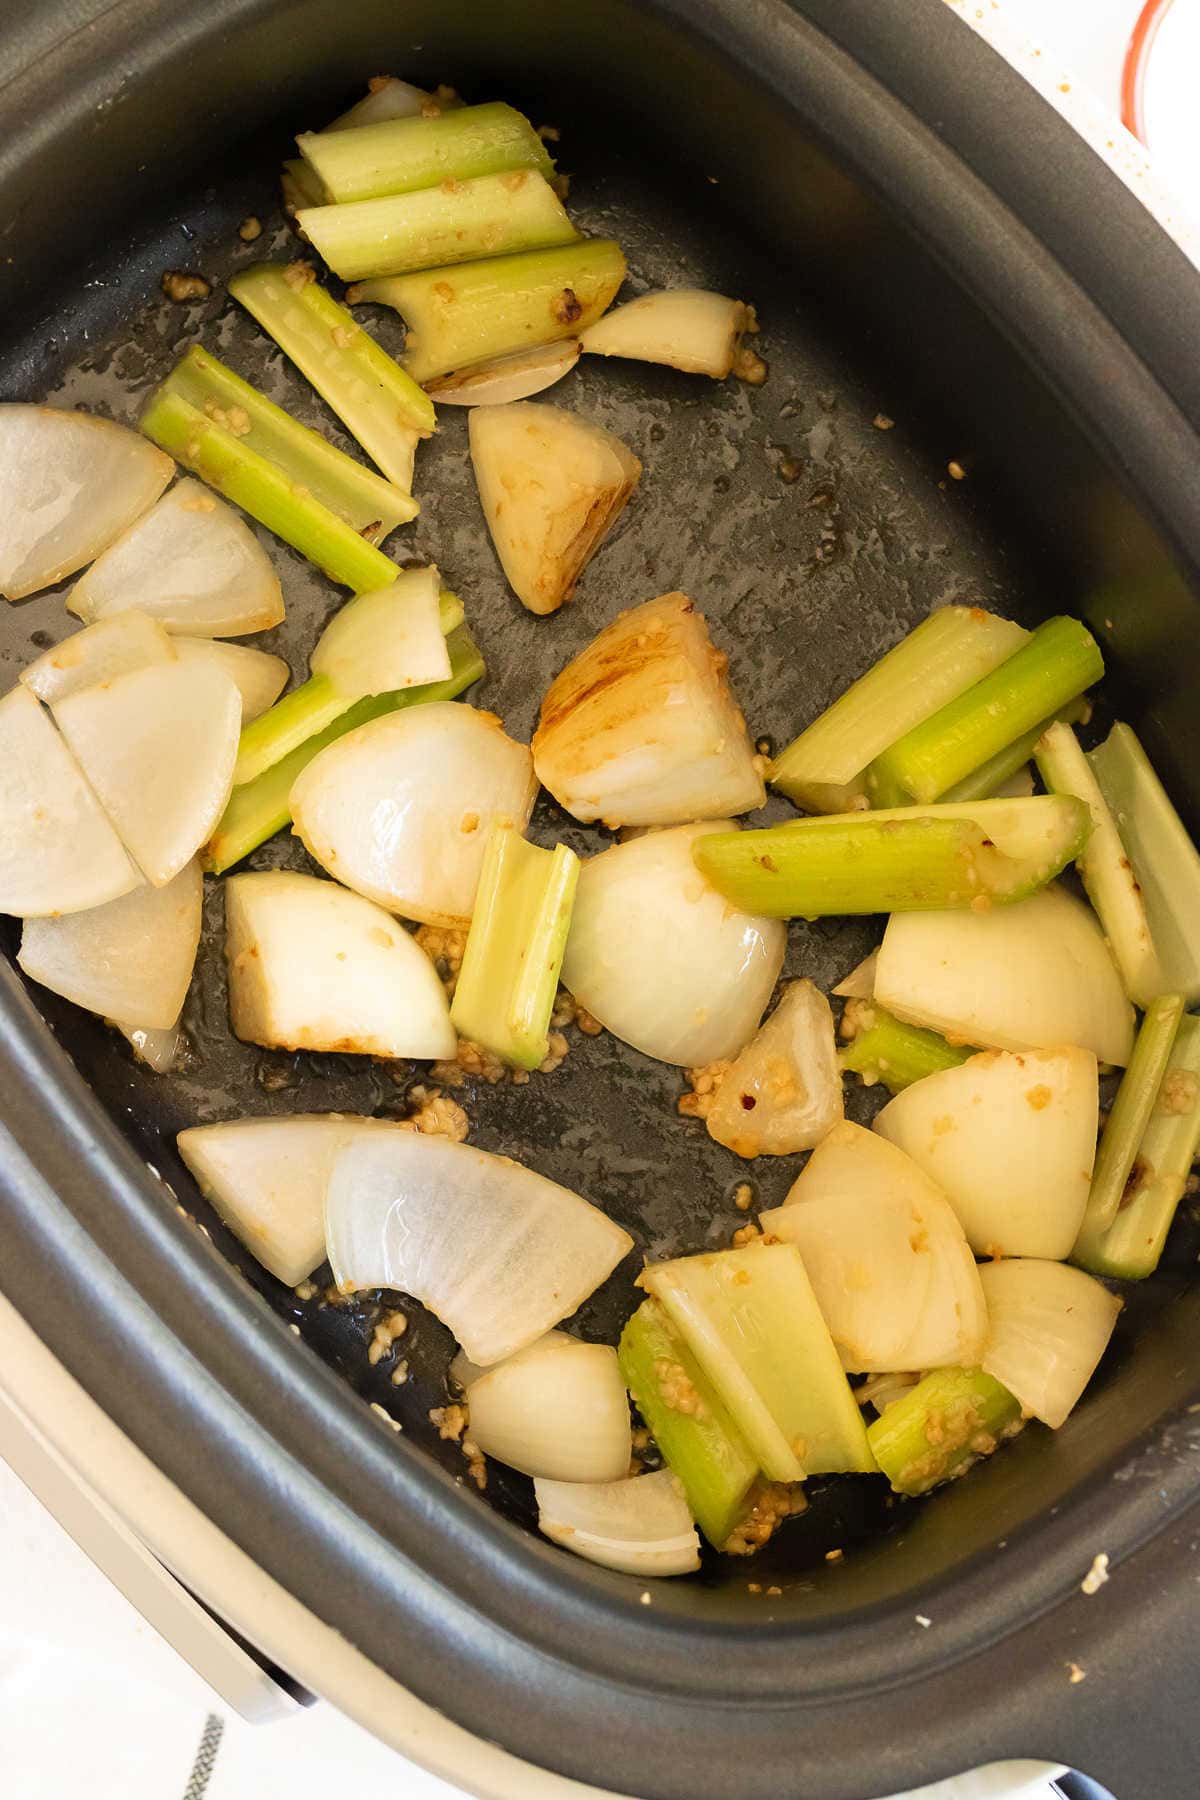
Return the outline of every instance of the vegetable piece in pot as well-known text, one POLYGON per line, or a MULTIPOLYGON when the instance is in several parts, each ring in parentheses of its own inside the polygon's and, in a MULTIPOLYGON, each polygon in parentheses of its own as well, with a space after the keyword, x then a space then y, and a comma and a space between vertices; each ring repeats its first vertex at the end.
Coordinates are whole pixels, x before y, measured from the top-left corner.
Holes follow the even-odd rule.
POLYGON ((777 1005, 721 1081, 705 1122, 710 1136, 742 1157, 789 1155, 817 1145, 843 1116, 842 1086, 829 1003, 809 980, 788 983, 777 1005))

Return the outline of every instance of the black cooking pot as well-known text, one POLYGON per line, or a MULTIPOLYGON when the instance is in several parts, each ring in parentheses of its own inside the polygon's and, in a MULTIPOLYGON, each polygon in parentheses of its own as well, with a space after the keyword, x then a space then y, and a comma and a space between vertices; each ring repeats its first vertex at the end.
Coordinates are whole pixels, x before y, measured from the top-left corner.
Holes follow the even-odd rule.
MULTIPOLYGON (((464 470, 461 420, 450 420, 421 467, 425 510, 405 548, 448 569, 493 662, 483 697, 525 732, 546 679, 617 607, 680 585, 710 614, 755 728, 781 739, 937 599, 977 596, 1019 616, 1080 611, 1103 639, 1118 709, 1138 726, 1185 814, 1200 819, 1197 602, 1187 583, 1200 564, 1200 279, 1119 182, 1030 89, 936 0, 505 0, 206 0, 9 0, 0 43, 0 295, 4 395, 101 405, 126 418, 189 337, 215 338, 224 296, 189 314, 157 301, 163 268, 199 268, 219 281, 243 257, 236 221, 271 209, 273 172, 290 131, 323 121, 378 69, 517 100, 560 127, 581 223, 619 235, 640 278, 716 285, 759 302, 772 379, 756 396, 626 365, 583 368, 568 401, 618 428, 647 463, 644 489, 567 612, 548 622, 521 614, 497 575, 464 470)), ((154 1079, 100 1026, 0 970, 0 1287, 107 1413, 261 1566, 395 1678, 472 1730, 552 1770, 656 1800, 760 1794, 858 1800, 1004 1756, 1040 1755, 1078 1764, 1130 1800, 1194 1793, 1200 1450, 1196 1241, 1183 1221, 1160 1273, 1131 1297, 1113 1349, 1086 1400, 1057 1435, 1037 1428, 927 1503, 886 1507, 871 1481, 829 1481, 754 1568, 727 1560, 653 1591, 573 1560, 530 1533, 528 1484, 493 1472, 494 1509, 459 1482, 458 1454, 428 1431, 450 1340, 414 1307, 409 1386, 394 1389, 364 1358, 371 1309, 303 1303, 252 1266, 198 1198, 172 1149, 180 1125, 237 1111, 394 1110, 403 1093, 392 1074, 339 1059, 266 1056, 229 1041, 212 931, 188 1021, 200 1060, 191 1074, 154 1079), (385 1432, 358 1396, 379 1400, 406 1424, 404 1437, 385 1432), (1102 1551, 1113 1579, 1091 1598, 1079 1583, 1102 1551), (212 1239, 170 1203, 160 1171, 212 1239)), ((671 1114, 676 1075, 604 1040, 580 1040, 557 1075, 472 1101, 474 1142, 511 1151, 605 1205, 655 1254, 724 1240, 736 1161, 671 1114)), ((290 610, 280 641, 298 667, 335 595, 277 548, 290 610)), ((870 941, 865 926, 796 928, 788 965, 828 980, 870 941)), ((43 597, 0 619, 0 655, 14 667, 67 627, 59 599, 43 597)), ((628 1268, 583 1312, 582 1331, 609 1337, 631 1302, 628 1268)), ((262 374, 267 348, 243 319, 218 340, 243 373, 262 374)), ((755 1169, 762 1204, 781 1198, 787 1174, 755 1169)), ((288 404, 322 418, 297 380, 288 404)))

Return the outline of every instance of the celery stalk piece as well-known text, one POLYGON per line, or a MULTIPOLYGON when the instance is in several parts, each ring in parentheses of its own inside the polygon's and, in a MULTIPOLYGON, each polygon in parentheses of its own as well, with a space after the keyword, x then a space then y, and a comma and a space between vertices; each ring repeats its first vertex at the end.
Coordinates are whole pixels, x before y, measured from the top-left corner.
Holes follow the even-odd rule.
POLYGON ((786 1482, 801 1480, 808 1473, 874 1469, 863 1422, 795 1245, 758 1243, 739 1249, 687 1257, 645 1268, 639 1281, 660 1303, 721 1398, 768 1478, 786 1482))
POLYGON ((692 1513, 704 1535, 718 1550, 725 1544, 739 1520, 748 1493, 759 1472, 758 1463, 723 1402, 658 1302, 648 1298, 626 1323, 617 1349, 621 1374, 638 1409, 665 1460, 682 1485, 692 1513))
POLYGON ((232 434, 241 444, 281 470, 294 486, 347 523, 370 545, 378 544, 398 525, 412 520, 420 510, 411 495, 342 452, 319 433, 299 423, 209 353, 193 345, 157 391, 183 399, 232 434))
MULTIPOLYGON (((242 730, 234 776, 234 788, 251 782, 332 723, 355 704, 325 674, 316 674, 278 701, 242 730)), ((439 623, 446 638, 464 621, 464 610, 460 598, 444 588, 439 594, 439 623)))
POLYGON ((605 311, 625 276, 625 258, 612 240, 590 239, 551 249, 488 258, 480 261, 359 283, 347 291, 349 303, 374 302, 395 307, 409 328, 402 363, 417 382, 426 383, 450 371, 576 335, 605 311))
POLYGON ((878 805, 933 802, 1001 751, 1057 713, 1103 675, 1101 650, 1084 624, 1061 615, 1042 623, 1023 646, 995 669, 889 747, 874 761, 868 775, 868 790, 878 805))
POLYGON ((286 695, 242 730, 234 773, 235 788, 251 782, 346 712, 351 703, 325 675, 315 675, 286 695))
POLYGON ((286 159, 282 165, 281 180, 282 194, 285 212, 294 217, 301 209, 320 206, 328 202, 329 197, 316 174, 302 158, 286 159))
POLYGON ((451 1019, 459 1033, 517 1067, 533 1070, 547 1057, 550 1018, 555 999, 579 872, 579 858, 561 843, 552 852, 527 843, 514 826, 495 824, 486 847, 472 918, 451 1009, 451 1019))
POLYGON ((1180 1023, 1163 1082, 1137 1149, 1133 1170, 1112 1225, 1081 1252, 1078 1245, 1073 1259, 1095 1274, 1124 1279, 1143 1279, 1156 1269, 1200 1144, 1200 1017, 1185 1014, 1180 1023))
POLYGON ((452 674, 448 681, 371 697, 356 702, 249 783, 235 787, 213 837, 201 853, 205 870, 218 876, 291 822, 290 797, 292 786, 304 768, 323 749, 347 733, 387 713, 421 703, 454 699, 485 674, 485 664, 467 626, 459 625, 448 637, 452 674))
POLYGON ((722 831, 697 839, 692 852, 698 868, 726 899, 748 912, 778 918, 944 909, 1014 902, 1040 889, 1082 850, 1091 824, 1086 805, 1070 797, 1041 796, 1026 799, 855 813, 790 821, 782 826, 740 832, 722 831))
MULTIPOLYGON (((1013 776, 1026 767, 1038 743, 1047 730, 1057 723, 1070 726, 1085 716, 1089 703, 1080 698, 1043 721, 1000 751, 940 797, 941 803, 955 803, 997 797, 1013 776)), ((1031 778, 1027 791, 1032 792, 1031 778)))
POLYGON ((900 737, 992 671, 1026 641, 1030 634, 1014 623, 976 608, 950 606, 934 611, 850 687, 774 761, 770 783, 809 811, 830 812, 849 810, 849 804, 835 790, 865 791, 856 780, 871 762, 900 737))
POLYGON ((310 382, 388 479, 406 492, 411 475, 414 432, 427 437, 436 425, 434 406, 424 392, 337 300, 314 280, 294 287, 284 265, 260 264, 239 272, 229 282, 229 292, 246 308, 310 382))
POLYGON ((975 1052, 971 1048, 952 1045, 939 1033, 898 1020, 878 1006, 870 1007, 871 1023, 862 1027, 838 1053, 842 1069, 860 1074, 866 1086, 881 1081, 893 1095, 927 1076, 959 1065, 975 1052))
POLYGON ((1021 1422, 1021 1405, 1007 1389, 981 1369, 946 1368, 932 1371, 900 1398, 892 1402, 866 1433, 877 1463, 897 1493, 913 1496, 923 1494, 941 1483, 960 1475, 980 1456, 992 1453, 1001 1437, 1012 1435, 1021 1422))
POLYGON ((351 202, 434 187, 442 183, 529 168, 551 178, 555 169, 544 145, 525 117, 503 102, 453 109, 437 116, 396 119, 330 133, 304 133, 296 139, 298 149, 336 203, 351 202))
POLYGON ((1088 759, 1105 800, 1112 813, 1139 886, 1160 963, 1163 991, 1182 991, 1191 1005, 1200 999, 1200 856, 1131 727, 1119 723, 1088 759))
POLYGON ((175 459, 304 555, 333 580, 360 592, 390 585, 399 572, 396 564, 279 468, 190 403, 161 387, 152 397, 140 421, 142 431, 175 459))
POLYGON ((1138 1151, 1159 1097, 1183 1014, 1184 1002, 1181 995, 1166 995, 1152 1001, 1146 1011, 1128 1063, 1102 1133, 1094 1165, 1088 1203, 1070 1260, 1089 1267, 1125 1198, 1138 1151))
POLYGON ((333 271, 345 281, 392 275, 498 255, 550 247, 576 241, 580 237, 548 182, 536 171, 522 169, 429 188, 406 194, 307 209, 297 215, 300 229, 333 271))
POLYGON ((1129 997, 1144 1009, 1166 988, 1141 891, 1112 814, 1106 802, 1091 765, 1070 725, 1054 723, 1036 745, 1036 763, 1048 791, 1075 795, 1089 806, 1094 830, 1078 860, 1079 872, 1090 899, 1099 917, 1129 997))

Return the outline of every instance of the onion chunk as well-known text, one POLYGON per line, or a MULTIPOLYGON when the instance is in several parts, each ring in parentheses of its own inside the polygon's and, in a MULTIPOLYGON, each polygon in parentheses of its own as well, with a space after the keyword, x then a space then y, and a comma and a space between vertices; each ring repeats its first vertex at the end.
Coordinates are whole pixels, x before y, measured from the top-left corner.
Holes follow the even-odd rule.
POLYGON ((433 702, 378 718, 343 736, 313 758, 291 789, 294 828, 313 857, 341 882, 403 917, 447 927, 465 926, 472 916, 487 841, 493 824, 510 824, 523 833, 537 792, 529 749, 508 737, 496 717, 464 704, 433 702))
POLYGON ((976 1254, 1062 1258, 1071 1252, 1087 1205, 1098 1123, 1097 1059, 1089 1049, 1018 1052, 988 1051, 916 1082, 894 1098, 876 1118, 875 1129, 912 1158, 947 1195, 976 1254))
POLYGON ((237 875, 226 880, 226 943, 231 1021, 236 1037, 265 1046, 393 1057, 441 1058, 454 1056, 457 1043, 443 989, 432 963, 409 934, 382 909, 336 885, 299 873, 275 871, 237 875))
POLYGON ((584 352, 664 364, 684 371, 705 374, 719 380, 728 376, 733 368, 744 334, 758 330, 752 309, 743 302, 706 290, 683 288, 650 292, 615 308, 585 330, 581 337, 584 352))
POLYGON ((263 1266, 290 1287, 307 1277, 325 1258, 324 1216, 327 1186, 335 1158, 346 1146, 365 1138, 391 1136, 407 1128, 397 1122, 337 1114, 238 1119, 183 1130, 176 1139, 179 1152, 202 1192, 224 1221, 263 1266))
POLYGON ((976 1267, 957 1218, 945 1196, 907 1156, 872 1133, 848 1121, 838 1125, 818 1147, 780 1207, 759 1216, 764 1232, 798 1246, 822 1312, 847 1368, 857 1371, 889 1372, 976 1363, 982 1349, 987 1320, 976 1267))
POLYGON ((284 618, 283 592, 268 556, 239 514, 198 480, 184 478, 106 551, 71 591, 68 608, 87 622, 135 608, 159 620, 167 630, 201 637, 239 636, 277 626, 284 618))
POLYGON ((341 608, 326 627, 309 661, 313 676, 325 675, 348 701, 449 679, 451 667, 440 617, 440 578, 433 566, 401 572, 391 587, 358 595, 341 608))
POLYGON ((241 720, 243 727, 268 710, 283 691, 290 676, 289 666, 284 659, 252 647, 212 639, 178 636, 171 640, 177 660, 185 663, 210 665, 221 670, 232 679, 241 697, 241 720))
POLYGON ((99 684, 136 669, 176 660, 171 640, 160 624, 141 613, 128 612, 75 632, 28 665, 21 673, 20 681, 44 703, 50 706, 70 694, 99 684))
POLYGON ((0 405, 0 513, 5 525, 0 551, 0 593, 10 600, 21 599, 70 575, 97 556, 156 502, 174 472, 171 460, 134 430, 104 419, 48 407, 12 403, 0 405))
POLYGON ((555 384, 573 369, 582 351, 578 339, 566 339, 468 366, 441 376, 426 384, 426 392, 435 403, 443 405, 490 406, 504 405, 527 399, 555 384))
POLYGON ((230 794, 241 722, 241 696, 224 670, 174 661, 126 673, 102 685, 69 694, 53 707, 56 722, 126 846, 148 880, 158 887, 166 884, 188 863, 215 828, 230 794))
POLYGON ((630 1236, 583 1198, 513 1161, 436 1137, 405 1131, 386 1141, 357 1143, 337 1156, 329 1186, 326 1213, 327 1247, 336 1282, 347 1289, 390 1287, 417 1297, 450 1328, 473 1363, 486 1368, 525 1348, 570 1314, 603 1282, 633 1245, 630 1236))
POLYGON ((746 725, 725 678, 726 658, 713 647, 705 620, 686 595, 672 592, 621 614, 555 678, 545 697, 532 749, 539 779, 568 811, 584 823, 600 821, 609 826, 669 825, 745 812, 764 804, 765 788, 746 725))
POLYGON ((45 987, 104 1018, 155 1030, 174 1028, 190 983, 201 931, 202 879, 198 863, 193 859, 167 884, 158 888, 143 884, 124 896, 84 912, 25 920, 18 960, 24 973, 45 987))
POLYGON ((608 1482, 627 1476, 631 1452, 629 1404, 613 1347, 583 1342, 561 1332, 554 1332, 482 1374, 469 1385, 470 1438, 484 1454, 532 1476, 572 1482, 608 1482))
POLYGON ((641 476, 641 463, 614 434, 556 407, 525 401, 473 410, 469 419, 471 455, 485 519, 507 579, 523 605, 538 615, 556 611, 570 596, 581 573, 628 502, 641 476))
POLYGON ((700 1566, 699 1541, 680 1485, 669 1469, 603 1484, 583 1484, 539 1479, 535 1481, 539 1528, 549 1539, 587 1560, 638 1577, 668 1576, 692 1572, 700 1566))
POLYGON ((692 844, 703 833, 727 828, 727 821, 714 821, 641 836, 614 846, 582 865, 562 971, 562 980, 581 1005, 619 1038, 657 1060, 693 1068, 737 1055, 753 1035, 778 978, 786 941, 784 925, 735 910, 705 880, 692 863, 692 844))
POLYGON ((1017 1051, 1072 1045, 1092 1050, 1100 1060, 1125 1066, 1133 1042, 1133 1014, 1098 924, 1088 908, 1060 887, 1051 886, 1024 900, 989 910, 894 914, 889 921, 877 962, 874 999, 895 1016, 970 1044, 1017 1051))
POLYGON ((744 1158, 766 1155, 788 1155, 817 1145, 843 1116, 843 1094, 830 1004, 809 980, 790 982, 775 1009, 723 1078, 706 1122, 710 1136, 744 1158))
POLYGON ((1016 1396, 1025 1410, 1056 1430, 1064 1423, 1090 1379, 1108 1343, 1121 1307, 1121 1300, 1090 1275, 1062 1263, 1032 1258, 1010 1258, 983 1266, 980 1272, 991 1324, 981 1367, 1016 1396))
POLYGON ((74 757, 34 694, 20 684, 0 700, 0 912, 27 917, 76 912, 101 906, 136 887, 140 878, 74 757))

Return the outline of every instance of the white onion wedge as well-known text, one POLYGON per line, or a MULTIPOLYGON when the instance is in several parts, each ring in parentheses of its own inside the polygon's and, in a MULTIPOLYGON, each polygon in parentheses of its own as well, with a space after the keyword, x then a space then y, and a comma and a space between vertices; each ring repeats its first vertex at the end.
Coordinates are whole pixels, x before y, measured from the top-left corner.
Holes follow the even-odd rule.
POLYGON ((390 1140, 355 1143, 336 1158, 329 1185, 326 1212, 327 1249, 337 1283, 347 1289, 394 1288, 417 1297, 449 1327, 472 1362, 489 1367, 529 1345, 571 1313, 603 1282, 633 1245, 629 1235, 583 1198, 513 1161, 435 1136, 403 1131, 390 1140))
POLYGON ((323 632, 310 658, 311 673, 326 676, 343 696, 350 700, 449 679, 451 666, 439 614, 440 577, 435 567, 403 571, 389 588, 358 595, 339 608, 323 632))
POLYGON ((928 1075, 900 1092, 875 1119, 875 1129, 904 1152, 943 1190, 960 1220, 972 1249, 978 1254, 1059 1259, 1070 1255, 1087 1203, 1098 1128, 1098 1079, 1095 1053, 1074 1047, 1049 1051, 983 1052, 955 1068, 928 1075))
POLYGON ((148 514, 124 533, 76 584, 68 599, 68 609, 87 622, 134 608, 158 619, 168 631, 200 637, 238 636, 274 627, 285 618, 281 588, 269 558, 240 515, 199 481, 188 478, 179 481, 148 514))
POLYGON ((568 811, 585 823, 600 821, 609 826, 669 825, 745 812, 764 804, 765 789, 752 742, 725 675, 727 658, 714 648, 704 619, 687 595, 673 592, 622 613, 565 667, 546 692, 532 746, 539 779, 568 811))
POLYGON ((1100 1060, 1124 1067, 1132 1046, 1133 1016, 1107 945, 1091 910, 1060 887, 1052 885, 1023 901, 982 912, 972 910, 895 914, 889 920, 877 962, 874 999, 901 1020, 935 1029, 956 1042, 1019 1051, 1070 1045, 1091 1049, 1100 1060))
POLYGON ((45 704, 53 704, 70 693, 110 680, 135 669, 176 660, 171 640, 161 625, 143 614, 128 612, 77 631, 28 665, 21 673, 19 680, 45 704))
POLYGON ((876 967, 878 958, 878 951, 876 948, 831 990, 833 996, 844 998, 869 999, 873 998, 876 967))
POLYGON ((558 609, 570 596, 580 575, 633 493, 642 472, 639 460, 615 435, 562 409, 529 401, 475 408, 469 418, 471 456, 485 520, 507 579, 519 599, 533 613, 545 615, 558 609))
POLYGON ((975 1264, 949 1201, 919 1168, 892 1145, 849 1121, 837 1125, 816 1149, 781 1207, 759 1215, 763 1233, 797 1245, 827 1324, 848 1370, 888 1372, 977 1363, 988 1322, 975 1264))
POLYGON ((156 1074, 167 1074, 175 1071, 179 1066, 188 1047, 187 1038, 178 1021, 172 1027, 158 1028, 110 1020, 108 1022, 126 1038, 133 1050, 136 1061, 148 1067, 156 1074))
POLYGON ((427 384, 425 391, 436 404, 471 406, 491 406, 508 404, 529 398, 555 384, 573 369, 581 354, 581 345, 578 339, 566 339, 453 371, 427 384))
POLYGON ((385 715, 350 732, 314 757, 290 790, 294 829, 314 859, 346 886, 409 919, 444 926, 463 926, 471 919, 487 838, 494 823, 507 823, 524 832, 537 788, 528 748, 508 737, 495 716, 458 702, 435 702, 385 715))
POLYGON ((21 599, 70 575, 99 554, 156 502, 174 472, 174 463, 138 432, 104 419, 43 406, 7 403, 0 405, 0 515, 5 523, 0 548, 0 593, 10 600, 21 599))
MULTIPOLYGON (((241 697, 241 722, 244 726, 267 710, 281 694, 290 676, 289 666, 283 658, 250 647, 212 639, 178 636, 171 639, 178 660, 185 663, 210 665, 223 670, 234 682, 241 697)), ((115 615, 112 623, 121 618, 134 615, 115 615)))
POLYGON ((325 1260, 324 1200, 335 1157, 350 1144, 368 1137, 394 1135, 405 1128, 396 1122, 349 1115, 329 1114, 240 1119, 184 1129, 176 1139, 179 1152, 205 1198, 260 1263, 285 1284, 294 1286, 325 1260))
POLYGON ((395 77, 380 77, 369 83, 367 95, 323 128, 327 132, 336 132, 399 118, 418 116, 431 105, 432 95, 395 77))
POLYGON ((653 291, 612 309, 581 334, 584 352, 662 364, 720 379, 730 375, 744 334, 756 328, 752 309, 740 301, 706 290, 684 288, 653 291))
MULTIPOLYGON (((487 1368, 476 1364, 460 1348, 451 1361, 448 1371, 448 1376, 451 1387, 467 1395, 476 1381, 489 1372, 487 1368)), ((577 1341, 566 1332, 556 1328, 546 1333, 527 1349, 532 1351, 555 1342, 562 1343, 577 1341)), ((523 1355, 526 1351, 520 1351, 516 1355, 523 1355)))
POLYGON ((341 1052, 389 1057, 442 1058, 454 1056, 457 1043, 444 991, 431 961, 405 929, 375 904, 332 883, 285 870, 235 875, 225 882, 226 937, 231 1025, 237 1038, 269 1047, 341 1052))
POLYGON ((1024 1410, 1056 1429, 1064 1424, 1107 1348, 1122 1302, 1085 1272, 1059 1262, 1028 1258, 1012 1258, 982 1266, 980 1272, 991 1324, 981 1366, 1015 1396, 1024 1410))
POLYGON ((20 684, 0 700, 0 912, 26 917, 71 913, 102 905, 137 887, 140 878, 72 754, 38 699, 20 684))
POLYGON ((651 833, 616 845, 582 864, 562 971, 563 983, 586 1010, 626 1043, 660 1061, 693 1067, 736 1056, 752 1037, 778 978, 787 937, 783 923, 738 912, 698 872, 690 854, 695 839, 706 832, 730 829, 730 821, 715 821, 651 833))
POLYGON ((662 1577, 692 1572, 700 1566, 699 1541, 680 1483, 669 1470, 664 1470, 603 1484, 584 1484, 538 1479, 534 1483, 539 1529, 554 1542, 585 1559, 620 1572, 641 1577, 662 1577))
POLYGON ((469 1385, 470 1438, 484 1454, 531 1476, 570 1482, 609 1482, 628 1476, 631 1447, 629 1403, 613 1347, 585 1342, 554 1331, 483 1374, 469 1385))
POLYGON ((791 1154, 817 1145, 843 1116, 843 1091, 830 1004, 809 980, 789 982, 773 1012, 738 1056, 722 1080, 706 1122, 710 1137, 743 1157, 791 1154))
POLYGON ((18 962, 25 973, 46 988, 103 1017, 155 1029, 174 1028, 191 980, 201 930, 202 878, 198 862, 192 860, 168 884, 157 888, 145 884, 101 907, 61 916, 27 919, 23 926, 18 962))
POLYGON ((176 661, 132 671, 105 684, 69 694, 53 707, 55 720, 130 854, 153 885, 163 886, 180 871, 212 833, 229 798, 241 724, 241 695, 224 670, 176 661))

